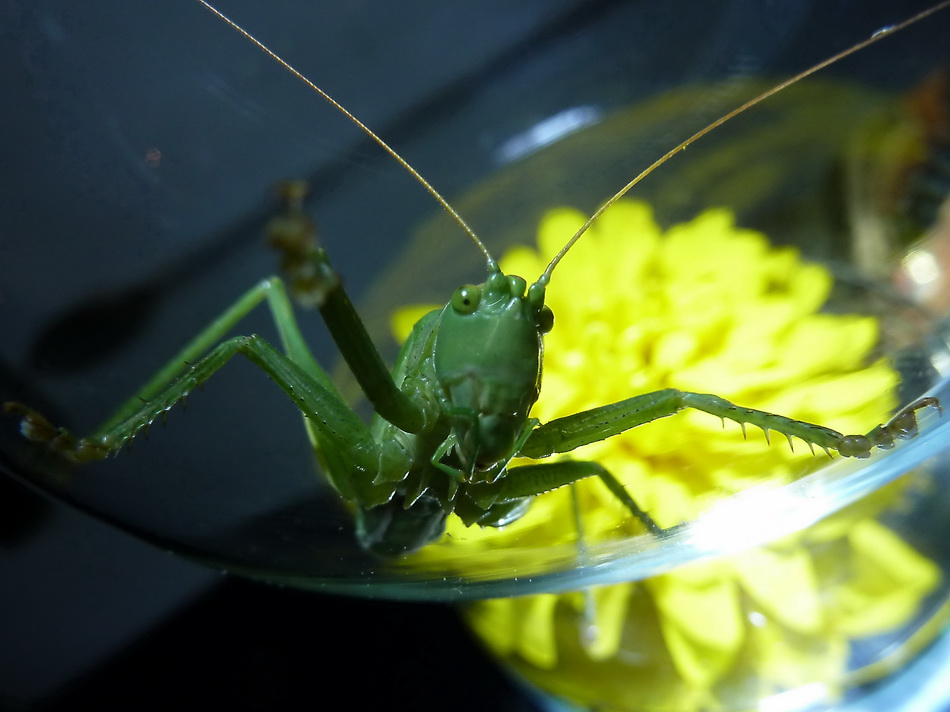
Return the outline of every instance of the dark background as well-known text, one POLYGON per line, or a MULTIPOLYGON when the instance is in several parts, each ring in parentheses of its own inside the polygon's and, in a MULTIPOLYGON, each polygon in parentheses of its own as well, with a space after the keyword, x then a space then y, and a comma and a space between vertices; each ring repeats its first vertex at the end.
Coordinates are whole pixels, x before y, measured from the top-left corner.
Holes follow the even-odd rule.
MULTIPOLYGON (((0 400, 14 396, 54 405, 68 423, 89 428, 147 373, 130 367, 206 322, 224 298, 273 268, 244 257, 255 246, 271 185, 286 176, 308 175, 319 193, 316 210, 339 268, 358 297, 399 247, 393 238, 432 208, 428 198, 342 120, 191 0, 73 2, 10 0, 0 3, 0 88, 8 108, 0 113, 0 165, 6 178, 0 200, 0 400), (48 325, 100 294, 119 295, 127 307, 108 334, 71 333, 68 348, 36 348, 48 325), (164 301, 158 307, 132 285, 160 286, 164 301), (160 168, 144 159, 152 146, 163 149, 160 168), (146 323, 151 335, 140 337, 136 325, 146 323)), ((450 608, 440 604, 394 603, 317 595, 229 578, 171 555, 7 479, 0 492, 0 705, 9 710, 195 708, 215 703, 235 709, 312 708, 332 690, 354 706, 407 705, 415 709, 533 709, 469 639, 450 608)), ((494 148, 568 105, 596 105, 605 112, 679 83, 790 73, 856 41, 926 3, 830 2, 535 0, 517 3, 255 2, 232 0, 219 6, 303 69, 395 145, 407 148, 414 164, 450 197, 493 169, 494 148)), ((228 453, 209 448, 209 440, 247 440, 260 461, 239 452, 236 465, 266 473, 298 467, 299 426, 291 412, 255 422, 253 435, 223 421, 219 438, 200 428, 169 428, 168 447, 150 449, 158 469, 182 480, 227 459, 228 453)), ((917 34, 833 71, 901 89, 920 77, 918 48, 946 47, 946 13, 917 34)), ((269 384, 242 396, 247 411, 224 405, 241 422, 269 409, 269 384)), ((2 468, 16 475, 15 428, 4 420, 2 468)), ((321 344, 317 353, 332 363, 333 350, 321 344)), ((243 497, 238 484, 221 498, 243 497)))

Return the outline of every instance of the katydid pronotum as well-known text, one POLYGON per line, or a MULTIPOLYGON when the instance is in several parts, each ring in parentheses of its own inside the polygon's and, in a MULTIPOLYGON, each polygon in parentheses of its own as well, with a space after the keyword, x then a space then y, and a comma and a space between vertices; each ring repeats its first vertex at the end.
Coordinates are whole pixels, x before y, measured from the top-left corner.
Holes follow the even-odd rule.
POLYGON ((391 372, 387 370, 303 211, 301 186, 291 183, 285 188, 286 212, 271 224, 270 241, 281 253, 290 288, 276 276, 256 284, 197 336, 90 437, 76 437, 26 405, 7 402, 5 410, 21 417, 21 433, 80 463, 112 455, 239 352, 266 372, 301 410, 316 455, 337 492, 354 506, 358 541, 367 549, 382 556, 397 556, 420 548, 440 536, 447 516, 454 513, 467 525, 501 526, 519 517, 535 496, 595 475, 655 535, 662 531, 606 469, 596 462, 561 460, 508 467, 513 457, 544 459, 614 435, 688 407, 786 436, 846 457, 867 457, 874 447, 885 449, 917 433, 917 410, 941 406, 935 398, 920 398, 865 435, 845 435, 824 427, 733 404, 717 396, 670 389, 638 396, 542 424, 529 416, 541 385, 543 335, 553 327, 553 313, 544 305, 546 289, 559 262, 602 212, 658 167, 710 131, 792 83, 857 50, 950 5, 942 3, 785 81, 737 108, 673 148, 618 191, 570 239, 531 286, 520 276, 503 274, 485 245, 433 187, 391 148, 326 93, 205 1, 197 0, 309 86, 381 146, 448 211, 487 260, 485 283, 460 287, 443 309, 429 313, 417 324, 391 372), (290 296, 304 305, 318 308, 341 353, 377 414, 369 426, 341 399, 325 371, 316 362, 297 327, 290 296), (270 308, 282 341, 282 351, 256 336, 224 338, 248 312, 265 300, 270 308))

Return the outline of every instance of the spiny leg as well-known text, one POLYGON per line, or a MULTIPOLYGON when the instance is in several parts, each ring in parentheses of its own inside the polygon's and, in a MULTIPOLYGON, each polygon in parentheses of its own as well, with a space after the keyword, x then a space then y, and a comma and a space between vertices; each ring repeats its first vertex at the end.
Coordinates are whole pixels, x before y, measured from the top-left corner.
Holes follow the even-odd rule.
POLYGON ((243 294, 178 352, 105 422, 94 433, 98 435, 106 433, 140 407, 143 401, 149 401, 175 378, 214 347, 249 313, 263 301, 267 301, 282 344, 289 357, 313 376, 326 388, 333 389, 330 379, 316 361, 303 338, 282 280, 275 276, 260 282, 243 294))
POLYGON ((336 393, 329 378, 313 357, 300 331, 284 286, 279 278, 274 277, 260 282, 242 295, 173 357, 128 400, 87 438, 87 444, 81 447, 78 439, 67 431, 54 426, 43 416, 33 409, 18 403, 4 403, 4 410, 22 416, 21 429, 25 436, 35 441, 46 442, 52 447, 78 459, 97 459, 95 454, 100 448, 91 446, 89 442, 108 437, 133 415, 152 405, 163 413, 188 394, 189 387, 182 387, 174 399, 164 393, 173 381, 209 351, 252 310, 264 300, 268 303, 282 343, 290 358, 330 393, 336 393))
MULTIPOLYGON (((266 298, 290 362, 296 364, 312 383, 333 400, 331 411, 345 412, 344 421, 354 423, 358 420, 344 405, 325 371, 316 363, 301 334, 282 280, 271 277, 248 291, 189 343, 89 438, 80 438, 52 424, 37 411, 19 403, 4 403, 4 410, 21 416, 21 432, 28 438, 45 443, 75 460, 99 459, 115 451, 134 434, 187 395, 194 383, 192 364, 216 345, 243 317, 266 298)), ((295 296, 307 306, 317 306, 337 345, 378 413, 398 426, 414 432, 424 429, 432 419, 431 409, 419 405, 396 386, 358 316, 324 250, 317 244, 313 224, 302 210, 300 185, 292 184, 285 191, 286 212, 273 220, 268 230, 270 243, 284 255, 284 266, 288 268, 295 296)), ((314 418, 308 417, 304 422, 317 456, 338 490, 348 499, 355 499, 348 477, 352 442, 340 441, 322 431, 314 418)), ((371 445, 371 437, 364 449, 377 449, 377 462, 365 472, 394 472, 390 479, 397 482, 402 475, 401 464, 389 468, 388 459, 401 460, 404 454, 399 448, 371 445)), ((385 494, 378 487, 367 487, 358 499, 369 506, 385 494)), ((362 429, 358 441, 363 441, 362 429)))
MULTIPOLYGON (((926 407, 933 407, 943 414, 939 401, 931 397, 921 398, 905 407, 886 423, 878 426, 865 435, 843 435, 831 429, 763 411, 737 406, 718 396, 667 389, 635 397, 613 404, 554 420, 535 429, 518 454, 523 457, 542 458, 555 453, 568 452, 584 445, 602 440, 642 424, 674 414, 688 407, 738 422, 745 430, 745 423, 764 429, 767 439, 770 429, 779 432, 788 438, 799 437, 811 446, 817 445, 827 451, 834 450, 847 457, 868 457, 872 446, 887 450, 899 439, 914 437, 917 432, 916 411, 926 407)), ((620 502, 655 536, 665 531, 637 504, 618 480, 599 463, 565 460, 510 468, 499 489, 492 492, 493 499, 479 502, 484 507, 518 498, 538 495, 592 476, 597 476, 620 502)))
POLYGON ((551 421, 535 429, 518 455, 526 457, 542 458, 555 453, 569 452, 580 446, 606 439, 639 425, 672 415, 687 407, 696 409, 721 418, 735 420, 744 428, 748 424, 761 428, 768 438, 770 430, 782 433, 791 442, 792 437, 800 438, 813 449, 815 445, 829 452, 833 450, 846 457, 867 458, 873 446, 884 450, 893 447, 897 439, 911 438, 917 434, 917 411, 926 407, 933 407, 943 414, 939 401, 931 397, 921 398, 902 409, 887 423, 879 425, 864 435, 845 435, 825 427, 754 409, 738 406, 718 396, 667 389, 638 396, 551 421))
POLYGON ((291 359, 257 336, 233 337, 219 344, 204 358, 187 368, 186 372, 167 385, 106 431, 87 438, 77 438, 64 429, 54 427, 33 411, 22 406, 8 404, 6 409, 17 411, 24 415, 24 434, 32 439, 44 442, 76 461, 102 459, 116 451, 195 388, 205 382, 235 354, 241 354, 263 370, 281 388, 321 434, 321 440, 335 451, 347 453, 354 467, 362 471, 374 471, 384 464, 367 426, 343 402, 291 359))
MULTIPOLYGON (((159 400, 158 396, 172 381, 213 348, 250 312, 263 301, 267 301, 285 352, 328 391, 335 394, 335 388, 327 375, 314 358, 300 332, 284 283, 279 278, 273 277, 262 281, 243 294, 179 351, 105 421, 99 426, 88 440, 107 437, 133 414, 141 410, 142 404, 159 400)), ((329 265, 316 254, 315 227, 302 208, 305 186, 299 183, 290 183, 283 187, 285 211, 272 219, 267 231, 271 245, 283 254, 283 266, 287 269, 295 295, 307 306, 315 306, 328 290, 339 285, 339 281, 329 265)), ((68 453, 79 447, 74 436, 64 430, 55 427, 37 411, 19 403, 5 403, 4 410, 22 416, 21 430, 26 437, 48 443, 55 449, 68 453)), ((88 452, 86 446, 71 456, 94 457, 95 448, 88 452)), ((307 429, 312 443, 317 446, 317 438, 312 426, 308 424, 307 429)), ((187 388, 175 401, 162 403, 166 408, 187 394, 187 388)))

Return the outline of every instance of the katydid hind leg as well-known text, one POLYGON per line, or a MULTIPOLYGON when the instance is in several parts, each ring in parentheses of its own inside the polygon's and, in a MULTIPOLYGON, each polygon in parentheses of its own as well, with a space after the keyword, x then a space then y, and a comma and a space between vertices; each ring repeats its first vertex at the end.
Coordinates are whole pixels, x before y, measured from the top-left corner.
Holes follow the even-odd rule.
MULTIPOLYGON (((118 425, 143 408, 143 404, 156 401, 158 395, 221 341, 248 314, 263 301, 267 301, 285 349, 299 363, 317 378, 329 382, 310 352, 299 330, 282 281, 276 277, 258 283, 239 297, 152 375, 142 387, 96 428, 91 438, 106 438, 112 436, 118 425)), ((31 439, 51 442, 57 429, 36 411, 18 404, 9 403, 4 405, 7 412, 20 413, 25 417, 23 424, 24 434, 31 439), (53 430, 47 437, 41 437, 44 430, 53 430)), ((175 403, 186 397, 190 389, 186 385, 186 380, 182 380, 182 387, 179 395, 173 401, 162 403, 163 414, 175 403)), ((61 431, 59 439, 63 445, 71 436, 66 431, 61 431)))
POLYGON ((307 416, 308 429, 325 449, 328 442, 333 449, 353 449, 371 442, 366 426, 340 399, 326 374, 313 357, 301 334, 282 280, 271 278, 260 283, 241 296, 205 329, 195 337, 90 437, 82 438, 52 424, 37 411, 18 403, 5 403, 5 411, 22 416, 21 429, 28 438, 45 443, 72 459, 80 461, 101 459, 117 451, 156 419, 163 416, 197 386, 205 381, 235 353, 242 353, 268 373, 307 416), (262 301, 268 302, 287 357, 257 337, 238 337, 222 343, 221 338, 262 301), (333 422, 346 436, 324 425, 323 421, 333 422))
POLYGON ((196 387, 207 380, 236 354, 244 356, 261 369, 277 384, 302 412, 317 434, 321 445, 335 465, 329 476, 348 499, 368 498, 367 492, 372 489, 369 474, 363 483, 352 481, 351 472, 373 473, 388 469, 405 471, 408 467, 408 456, 396 447, 379 446, 374 441, 367 425, 334 393, 326 388, 290 358, 258 336, 238 336, 223 342, 146 402, 103 435, 86 438, 76 438, 62 428, 54 428, 34 411, 18 404, 7 404, 6 409, 24 415, 23 430, 28 437, 46 442, 53 448, 78 461, 101 459, 116 451, 196 387))

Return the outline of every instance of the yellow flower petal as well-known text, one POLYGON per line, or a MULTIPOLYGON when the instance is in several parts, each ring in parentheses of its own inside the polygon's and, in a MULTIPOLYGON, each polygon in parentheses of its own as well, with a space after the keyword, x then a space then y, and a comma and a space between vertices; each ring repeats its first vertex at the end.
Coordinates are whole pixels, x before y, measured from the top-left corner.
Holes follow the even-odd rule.
POLYGON ((560 597, 553 594, 538 594, 533 596, 522 597, 514 599, 514 609, 517 620, 517 636, 516 647, 519 654, 528 661, 541 668, 551 668, 557 663, 557 650, 555 642, 554 609, 560 597))
POLYGON ((624 623, 627 613, 627 608, 634 584, 623 583, 615 585, 594 587, 585 592, 584 604, 592 607, 594 620, 593 625, 587 630, 582 632, 582 642, 587 653, 592 660, 606 660, 616 655, 620 647, 624 623))
MULTIPOLYGON (((885 362, 871 360, 879 334, 876 320, 866 317, 819 313, 832 288, 829 270, 803 261, 795 249, 771 247, 763 234, 738 228, 729 210, 712 210, 662 233, 646 203, 622 200, 609 209, 557 267, 545 298, 555 313, 555 328, 545 339, 544 387, 532 415, 546 421, 644 392, 670 387, 716 393, 747 406, 823 424, 844 432, 863 432, 885 419, 895 406, 896 372, 885 362)), ((896 485, 772 547, 676 570, 642 583, 599 587, 582 594, 548 595, 474 603, 467 610, 471 625, 491 649, 552 688, 598 705, 637 708, 646 699, 653 708, 714 709, 738 690, 766 695, 817 681, 834 694, 848 664, 849 640, 905 625, 940 579, 937 567, 872 519, 901 489, 896 485)), ((750 427, 747 441, 736 424, 689 410, 570 453, 602 463, 662 527, 694 519, 723 497, 766 482, 784 482, 819 464, 801 442, 793 455, 783 440, 769 447, 761 431, 750 427)), ((641 527, 599 480, 589 479, 536 498, 527 515, 499 530, 467 528, 450 518, 446 538, 416 555, 450 566, 456 545, 492 550, 498 565, 515 570, 534 547, 576 541, 575 501, 584 540, 593 543, 641 532, 641 527)), ((538 248, 514 247, 499 261, 503 271, 534 279, 587 218, 578 211, 561 208, 547 212, 538 230, 538 248)), ((412 315, 402 310, 398 331, 406 335, 412 315)))
POLYGON ((837 601, 841 628, 850 635, 857 636, 873 635, 893 629, 915 613, 922 597, 934 589, 940 578, 939 568, 931 561, 916 552, 892 532, 873 520, 863 520, 850 529, 847 536, 853 548, 853 579, 838 592, 837 601))
POLYGON ((731 564, 744 590, 755 602, 763 614, 792 631, 805 635, 820 635, 824 623, 819 585, 808 550, 800 548, 786 550, 764 547, 745 552, 732 558, 731 564))
POLYGON ((729 668, 737 656, 745 635, 737 587, 734 581, 720 571, 716 575, 696 577, 689 569, 707 570, 708 565, 700 564, 687 567, 682 571, 655 577, 644 584, 652 594, 658 608, 662 630, 675 666, 688 686, 700 688, 708 687, 729 668))
POLYGON ((698 580, 688 569, 706 569, 710 564, 694 564, 676 572, 659 576, 649 580, 646 584, 652 593, 664 620, 677 629, 682 636, 698 645, 724 652, 734 652, 740 644, 743 636, 742 617, 735 580, 730 577, 719 567, 714 567, 711 576, 705 576, 698 580))
POLYGON ((420 319, 433 310, 440 309, 442 305, 413 305, 398 309, 392 316, 390 322, 391 330, 394 337, 399 343, 404 342, 409 336, 414 326, 420 319))
POLYGON ((830 631, 821 636, 803 637, 792 635, 782 626, 761 616, 750 629, 750 645, 749 656, 753 658, 757 673, 772 683, 767 691, 772 693, 784 690, 795 690, 803 686, 819 684, 824 688, 824 699, 833 699, 838 693, 846 672, 849 653, 849 643, 845 635, 830 631))

